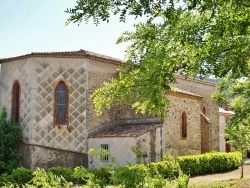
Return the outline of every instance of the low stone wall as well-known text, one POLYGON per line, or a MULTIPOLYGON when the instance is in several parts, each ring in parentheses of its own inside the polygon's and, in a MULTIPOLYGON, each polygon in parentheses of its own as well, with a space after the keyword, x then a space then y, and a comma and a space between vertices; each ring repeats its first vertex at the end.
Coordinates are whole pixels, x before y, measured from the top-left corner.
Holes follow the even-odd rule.
POLYGON ((82 166, 87 167, 88 163, 87 154, 79 153, 76 152, 57 149, 36 145, 26 144, 22 141, 20 144, 20 153, 22 158, 20 164, 22 166, 29 169, 43 168, 47 168, 59 166, 64 167, 69 167, 82 166))

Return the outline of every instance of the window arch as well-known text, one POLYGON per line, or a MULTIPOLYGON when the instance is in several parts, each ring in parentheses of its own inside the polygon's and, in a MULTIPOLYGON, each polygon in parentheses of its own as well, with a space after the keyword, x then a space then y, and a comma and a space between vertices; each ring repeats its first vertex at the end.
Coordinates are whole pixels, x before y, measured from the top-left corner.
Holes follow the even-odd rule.
POLYGON ((181 137, 182 139, 186 139, 187 137, 187 116, 185 111, 182 112, 181 128, 181 137))
POLYGON ((55 98, 54 115, 54 123, 57 124, 68 124, 68 88, 65 82, 61 80, 61 81, 58 82, 55 88, 55 98))
POLYGON ((207 112, 206 110, 206 107, 204 106, 202 106, 202 112, 205 116, 207 112))
POLYGON ((11 94, 11 118, 14 122, 19 123, 20 121, 20 102, 21 90, 20 83, 16 80, 13 84, 11 94))

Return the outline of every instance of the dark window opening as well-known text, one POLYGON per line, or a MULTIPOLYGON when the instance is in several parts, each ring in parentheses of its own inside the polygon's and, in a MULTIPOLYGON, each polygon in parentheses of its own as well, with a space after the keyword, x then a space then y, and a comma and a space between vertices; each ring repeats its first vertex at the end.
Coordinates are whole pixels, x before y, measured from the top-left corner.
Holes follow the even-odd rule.
POLYGON ((102 153, 101 154, 101 161, 106 162, 110 161, 109 160, 109 145, 107 144, 101 144, 102 153))
POLYGON ((66 84, 62 81, 56 86, 55 93, 55 115, 56 123, 66 124, 67 122, 67 111, 68 106, 67 105, 68 97, 68 93, 66 84))
POLYGON ((11 118, 14 122, 19 123, 20 117, 20 85, 18 81, 15 81, 12 88, 12 96, 11 113, 11 118))
POLYGON ((181 137, 184 139, 188 138, 187 137, 187 116, 185 112, 182 113, 182 117, 181 132, 181 137))
POLYGON ((202 112, 205 116, 207 112, 206 111, 206 107, 204 105, 202 108, 202 112))

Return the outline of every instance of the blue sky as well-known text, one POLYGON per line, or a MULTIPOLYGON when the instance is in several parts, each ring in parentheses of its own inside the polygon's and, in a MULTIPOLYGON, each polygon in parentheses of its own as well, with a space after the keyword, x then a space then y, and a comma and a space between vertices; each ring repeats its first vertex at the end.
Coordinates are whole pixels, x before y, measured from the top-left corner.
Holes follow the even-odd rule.
POLYGON ((131 18, 125 23, 120 23, 117 17, 112 17, 109 23, 102 23, 96 27, 91 21, 87 24, 83 23, 79 26, 72 23, 65 27, 65 23, 70 14, 63 12, 68 8, 75 6, 75 0, 0 0, 0 58, 7 58, 27 54, 33 52, 69 51, 82 49, 91 51, 118 58, 123 60, 125 47, 129 44, 115 44, 118 37, 126 30, 128 31, 133 29, 134 20, 131 18))

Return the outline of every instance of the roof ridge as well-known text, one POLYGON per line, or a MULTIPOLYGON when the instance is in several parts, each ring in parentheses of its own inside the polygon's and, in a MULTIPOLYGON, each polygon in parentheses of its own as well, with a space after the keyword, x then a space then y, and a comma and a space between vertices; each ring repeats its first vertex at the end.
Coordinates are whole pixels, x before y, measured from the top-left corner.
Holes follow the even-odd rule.
POLYGON ((67 57, 71 58, 82 57, 87 57, 91 59, 95 59, 107 61, 112 62, 118 64, 122 63, 122 59, 121 61, 120 59, 105 55, 94 52, 89 51, 82 49, 75 51, 66 51, 54 52, 56 51, 50 52, 31 52, 31 53, 13 57, 5 58, 0 59, 0 63, 5 63, 10 62, 14 60, 17 60, 32 57, 67 57))

